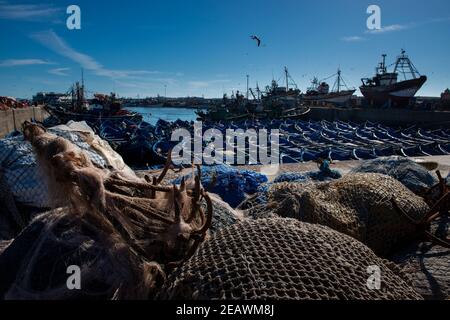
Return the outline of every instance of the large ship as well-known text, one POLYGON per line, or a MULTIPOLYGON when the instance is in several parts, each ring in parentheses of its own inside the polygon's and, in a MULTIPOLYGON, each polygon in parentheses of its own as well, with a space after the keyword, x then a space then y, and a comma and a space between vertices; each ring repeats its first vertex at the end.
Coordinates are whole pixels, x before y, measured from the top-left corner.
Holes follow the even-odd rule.
POLYGON ((337 73, 319 82, 316 76, 312 81, 312 85, 302 97, 302 100, 306 102, 323 102, 330 103, 338 105, 344 105, 349 102, 356 90, 354 89, 349 89, 346 85, 341 75, 341 71, 342 70, 338 69, 337 73), (326 80, 336 76, 336 80, 334 84, 333 88, 330 93, 330 86, 324 81, 326 80), (346 88, 346 90, 341 90, 342 86, 346 88))
POLYGON ((393 107, 398 107, 410 104, 411 100, 425 83, 428 77, 420 75, 414 65, 406 54, 405 50, 402 50, 401 54, 397 59, 395 63, 395 67, 393 72, 388 72, 386 64, 386 54, 382 54, 382 61, 376 69, 376 75, 372 78, 363 78, 360 90, 363 95, 368 101, 370 105, 393 107), (403 79, 398 78, 403 76, 403 79))

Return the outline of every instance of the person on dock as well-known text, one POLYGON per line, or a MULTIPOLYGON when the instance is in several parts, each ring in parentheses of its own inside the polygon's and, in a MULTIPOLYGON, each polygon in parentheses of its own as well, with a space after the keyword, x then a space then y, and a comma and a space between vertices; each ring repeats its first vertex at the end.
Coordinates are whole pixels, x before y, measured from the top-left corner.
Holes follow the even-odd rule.
POLYGON ((326 178, 329 177, 329 178, 338 179, 342 177, 341 173, 340 172, 336 170, 332 170, 330 167, 333 161, 329 158, 323 159, 325 158, 320 158, 317 160, 317 164, 319 169, 319 174, 326 178))

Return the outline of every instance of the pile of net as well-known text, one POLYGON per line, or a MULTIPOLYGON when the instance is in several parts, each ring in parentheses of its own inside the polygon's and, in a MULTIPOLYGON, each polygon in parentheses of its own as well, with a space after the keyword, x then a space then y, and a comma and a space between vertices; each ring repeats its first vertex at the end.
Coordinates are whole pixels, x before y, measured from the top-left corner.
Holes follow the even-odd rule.
POLYGON ((213 204, 208 194, 201 187, 199 175, 189 181, 182 181, 180 185, 161 186, 166 170, 158 177, 149 177, 145 180, 121 171, 100 168, 94 165, 87 154, 76 145, 47 131, 38 125, 26 123, 24 127, 24 135, 32 144, 40 168, 45 174, 49 193, 54 203, 67 206, 39 216, 4 250, 0 257, 0 296, 7 299, 68 299, 72 298, 143 299, 152 298, 163 282, 167 273, 191 256, 208 235, 213 213, 213 204), (77 267, 80 271, 81 290, 70 290, 67 284, 69 267, 77 267), (206 202, 206 211, 202 209, 202 202, 206 202))
MULTIPOLYGON (((446 300, 450 299, 450 248, 443 247, 427 241, 418 241, 401 250, 390 259, 400 265, 402 269, 410 280, 416 292, 422 295, 425 299, 440 300, 446 300)), ((444 216, 432 223, 430 230, 434 235, 441 239, 450 238, 450 216, 444 216)))
POLYGON ((384 175, 368 173, 370 174, 350 174, 338 180, 320 183, 284 183, 274 184, 269 190, 268 205, 249 207, 246 212, 258 212, 260 216, 264 217, 264 212, 274 212, 282 217, 295 218, 301 221, 324 225, 362 241, 378 254, 385 256, 403 244, 413 240, 417 237, 417 228, 410 220, 420 221, 428 212, 429 208, 422 198, 417 196, 395 179, 384 175))
POLYGON ((422 295, 423 298, 429 300, 446 300, 450 299, 450 249, 435 245, 430 242, 416 242, 400 252, 392 260, 399 264, 409 280, 415 291, 422 295))
POLYGON ((255 218, 266 218, 272 216, 258 210, 263 206, 267 205, 269 198, 269 191, 274 185, 289 182, 301 183, 331 181, 341 178, 340 173, 328 175, 318 171, 310 171, 306 172, 284 172, 279 175, 271 182, 262 183, 258 187, 256 192, 251 196, 246 198, 238 207, 238 209, 242 209, 246 211, 247 216, 255 218), (250 208, 253 210, 246 210, 250 208))
MULTIPOLYGON (((214 233, 221 229, 232 225, 244 219, 244 217, 241 212, 232 208, 229 204, 225 202, 214 194, 210 194, 213 209, 213 213, 211 225, 209 232, 214 233)), ((202 201, 202 208, 207 211, 207 205, 206 201, 202 201)))
POLYGON ((0 208, 1 206, 0 215, 0 241, 5 240, 12 239, 16 235, 26 226, 27 222, 21 211, 17 208, 14 197, 10 190, 9 186, 5 180, 4 175, 0 168, 0 208))
POLYGON ((220 231, 209 240, 203 243, 195 255, 182 266, 171 274, 158 297, 160 299, 211 300, 221 299, 234 300, 314 300, 322 299, 395 300, 417 299, 421 298, 403 278, 402 274, 393 264, 379 258, 368 248, 355 239, 337 232, 327 227, 303 223, 293 219, 262 219, 246 221, 220 231))
POLYGON ((408 158, 395 156, 391 157, 386 157, 365 161, 358 167, 352 170, 353 173, 378 173, 388 175, 398 180, 399 181, 416 194, 420 194, 438 183, 437 178, 428 171, 425 167, 414 161, 408 158))
MULTIPOLYGON (((46 213, 36 218, 5 250, 0 256, 0 297, 4 299, 20 300, 89 299, 109 299, 125 297, 135 298, 144 297, 148 295, 144 272, 158 273, 158 266, 141 260, 123 238, 116 234, 108 234, 108 230, 99 228, 97 223, 93 224, 88 217, 81 218, 69 209, 65 208, 46 213), (67 273, 69 266, 77 266, 80 271, 80 290, 69 290, 66 283, 70 275, 67 273)), ((162 278, 153 281, 162 282, 162 278)))
POLYGON ((317 181, 321 182, 325 181, 329 181, 341 178, 343 176, 339 172, 335 170, 331 170, 328 174, 321 171, 317 171, 299 172, 301 173, 293 172, 286 172, 279 175, 272 183, 291 182, 298 182, 317 181))
MULTIPOLYGON (((233 208, 236 208, 241 202, 245 200, 247 196, 256 193, 259 186, 268 180, 266 176, 250 170, 239 170, 223 164, 219 165, 211 166, 202 166, 202 184, 207 191, 218 195, 233 208)), ((182 178, 178 178, 174 183, 180 183, 182 178)), ((192 176, 186 176, 185 180, 192 176)))
MULTIPOLYGON (((51 198, 47 191, 46 181, 39 170, 35 155, 29 142, 24 139, 23 134, 15 137, 0 140, 0 189, 6 190, 10 196, 6 199, 0 199, 2 206, 7 208, 7 211, 2 214, 5 216, 14 216, 18 206, 22 212, 43 212, 51 207, 51 198), (26 207, 26 210, 21 208, 26 207)), ((61 125, 47 130, 50 132, 69 141, 85 152, 91 160, 97 167, 105 169, 110 168, 130 176, 134 175, 134 172, 124 163, 122 159, 109 145, 109 144, 94 134, 93 130, 84 122, 70 122, 66 125, 61 125)), ((29 215, 24 221, 29 222, 29 215)))

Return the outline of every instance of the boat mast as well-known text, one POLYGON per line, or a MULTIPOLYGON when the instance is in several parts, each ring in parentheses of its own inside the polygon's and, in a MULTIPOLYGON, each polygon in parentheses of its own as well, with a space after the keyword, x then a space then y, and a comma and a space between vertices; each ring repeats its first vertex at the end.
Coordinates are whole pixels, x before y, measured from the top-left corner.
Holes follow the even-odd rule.
POLYGON ((337 75, 338 75, 337 84, 337 91, 339 94, 341 85, 340 83, 341 77, 341 72, 340 68, 338 68, 337 75))
POLYGON ((257 96, 259 102, 261 95, 261 93, 258 82, 256 84, 257 96))
POLYGON ((376 69, 376 74, 385 74, 387 72, 386 67, 386 63, 385 63, 387 54, 382 54, 382 61, 376 69))
POLYGON ((286 92, 290 91, 289 90, 289 75, 287 67, 285 65, 285 70, 286 86, 286 92))
POLYGON ((247 83, 246 96, 247 101, 249 98, 249 75, 246 76, 247 80, 247 83))
POLYGON ((405 53, 407 52, 403 49, 402 48, 401 54, 397 59, 394 71, 394 73, 397 73, 399 69, 400 70, 406 81, 406 75, 408 72, 404 70, 409 68, 409 72, 413 78, 414 79, 418 78, 417 77, 416 72, 418 75, 418 70, 413 67, 412 63, 407 55, 405 53))

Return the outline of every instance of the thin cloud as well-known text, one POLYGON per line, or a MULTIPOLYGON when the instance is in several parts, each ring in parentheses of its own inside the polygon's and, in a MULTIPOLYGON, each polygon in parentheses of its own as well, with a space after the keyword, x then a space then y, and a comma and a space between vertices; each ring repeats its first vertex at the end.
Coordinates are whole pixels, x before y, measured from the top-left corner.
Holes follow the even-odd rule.
POLYGON ((49 65, 54 63, 39 59, 9 59, 0 62, 0 67, 14 67, 21 66, 40 65, 49 65))
POLYGON ((7 2, 0 2, 0 19, 11 20, 34 21, 47 21, 49 18, 53 18, 59 13, 63 11, 59 8, 56 8, 50 5, 42 4, 10 4, 7 2))
POLYGON ((54 52, 66 58, 75 62, 85 69, 93 72, 97 75, 107 77, 114 79, 127 78, 138 78, 144 76, 159 74, 159 71, 135 70, 115 70, 106 68, 92 57, 86 54, 77 51, 71 47, 53 31, 47 31, 39 32, 31 34, 31 38, 54 52))
POLYGON ((341 38, 342 41, 347 42, 357 42, 364 41, 365 39, 365 38, 358 36, 347 36, 349 37, 345 37, 341 38))
POLYGON ((208 82, 204 81, 190 81, 189 80, 188 85, 195 88, 204 88, 209 87, 210 84, 208 82))
POLYGON ((408 29, 412 26, 411 25, 407 25, 395 24, 394 25, 390 25, 383 27, 379 29, 371 30, 367 30, 366 33, 371 34, 381 34, 383 33, 394 32, 408 29))
MULTIPOLYGON (((384 34, 392 32, 396 32, 419 27, 424 26, 431 24, 438 23, 445 23, 450 21, 450 17, 441 17, 439 18, 435 18, 425 21, 406 24, 394 24, 383 27, 381 29, 371 30, 365 30, 365 34, 375 35, 384 34)), ((352 36, 346 37, 341 38, 342 41, 351 42, 363 41, 366 38, 358 36, 352 36)))
POLYGON ((202 81, 188 81, 187 84, 191 87, 197 89, 207 88, 214 85, 214 84, 227 83, 231 81, 227 79, 219 79, 221 80, 202 81))
POLYGON ((56 68, 54 69, 48 70, 48 73, 59 76, 67 76, 70 75, 66 72, 70 71, 70 68, 56 68))

